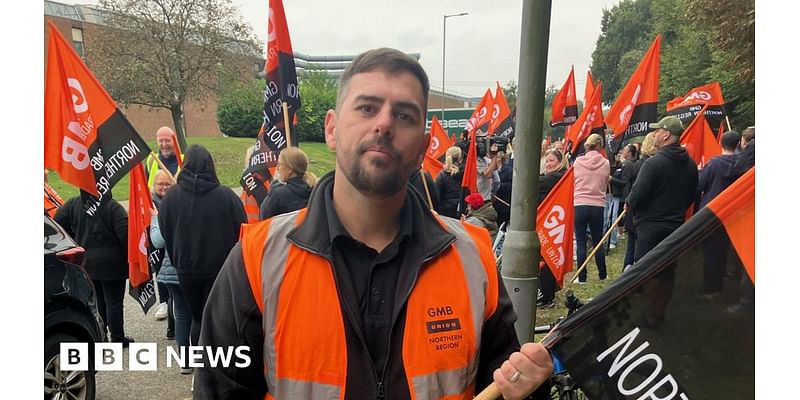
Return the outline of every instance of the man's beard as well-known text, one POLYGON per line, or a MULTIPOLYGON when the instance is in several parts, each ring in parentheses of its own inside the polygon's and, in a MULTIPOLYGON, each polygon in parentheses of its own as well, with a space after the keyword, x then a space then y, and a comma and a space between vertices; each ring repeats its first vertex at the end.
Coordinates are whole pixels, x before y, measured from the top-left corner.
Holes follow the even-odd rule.
POLYGON ((358 145, 351 160, 342 160, 342 164, 349 161, 349 165, 340 165, 351 184, 360 192, 374 197, 383 198, 391 197, 406 187, 407 182, 412 173, 419 167, 414 159, 406 164, 400 164, 402 160, 400 153, 386 136, 381 136, 379 139, 358 145), (392 156, 391 160, 378 159, 370 161, 377 171, 370 173, 362 164, 362 156, 366 153, 367 148, 378 145, 392 156))

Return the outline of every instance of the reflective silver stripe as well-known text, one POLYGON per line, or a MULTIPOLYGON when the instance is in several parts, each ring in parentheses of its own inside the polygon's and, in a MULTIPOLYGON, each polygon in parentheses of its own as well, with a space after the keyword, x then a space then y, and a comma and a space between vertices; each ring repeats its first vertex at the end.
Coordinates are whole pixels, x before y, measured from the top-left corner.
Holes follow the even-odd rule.
POLYGON ((461 221, 455 219, 444 217, 439 218, 446 223, 449 232, 456 236, 455 247, 460 257, 468 287, 476 342, 480 349, 480 341, 483 324, 484 312, 486 305, 486 292, 488 288, 488 279, 480 257, 479 251, 472 238, 462 225, 461 221))
POLYGON ((272 218, 262 258, 262 290, 264 309, 263 328, 265 333, 264 342, 264 360, 268 387, 272 393, 279 393, 281 390, 276 377, 276 369, 277 361, 275 341, 276 321, 279 292, 284 274, 289 245, 286 235, 296 226, 295 222, 299 211, 281 215, 272 218))
POLYGON ((445 396, 464 393, 470 383, 474 382, 478 364, 476 356, 469 364, 466 368, 442 371, 439 371, 431 374, 413 377, 413 383, 415 395, 417 400, 430 400, 439 399, 445 396))
POLYGON ((270 392, 276 400, 291 399, 340 399, 340 388, 335 385, 329 385, 306 381, 295 380, 283 378, 278 381, 277 390, 274 392, 270 386, 270 392))

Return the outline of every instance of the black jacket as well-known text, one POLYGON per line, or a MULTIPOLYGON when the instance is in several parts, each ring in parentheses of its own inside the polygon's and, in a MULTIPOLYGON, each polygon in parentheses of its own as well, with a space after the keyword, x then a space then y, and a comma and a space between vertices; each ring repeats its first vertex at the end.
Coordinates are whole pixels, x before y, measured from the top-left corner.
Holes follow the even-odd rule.
POLYGON ((211 157, 207 150, 199 146, 190 146, 186 153, 186 162, 177 179, 177 184, 170 188, 162 199, 158 217, 160 228, 165 240, 165 247, 174 266, 180 274, 216 274, 239 237, 240 225, 246 222, 246 217, 241 200, 231 189, 221 186, 216 176, 211 157))
POLYGON ((563 176, 566 171, 564 170, 559 170, 548 174, 540 175, 538 182, 538 199, 537 204, 541 204, 544 199, 563 176))
POLYGON ((502 202, 493 198, 493 205, 498 215, 498 225, 500 225, 504 222, 508 223, 510 216, 510 207, 503 203, 511 204, 513 170, 514 158, 508 158, 508 159, 499 170, 500 183, 496 192, 495 193, 495 197, 503 201, 502 202))
MULTIPOLYGON (((128 215, 124 208, 114 199, 109 199, 98 211, 93 217, 88 216, 84 211, 80 196, 69 199, 56 213, 53 219, 66 230, 80 246, 86 250, 84 267, 92 280, 123 280, 128 278, 127 244, 128 232, 128 215)), ((110 191, 103 196, 111 196, 110 191)))
MULTIPOLYGON (((459 165, 459 171, 452 175, 444 170, 436 177, 436 184, 440 197, 439 207, 435 210, 441 215, 453 218, 459 218, 457 209, 460 202, 463 202, 463 198, 461 197, 462 189, 461 185, 463 177, 463 169, 459 165)), ((462 212, 466 210, 462 207, 462 212)))
POLYGON ((685 149, 676 143, 661 148, 653 157, 643 163, 635 182, 627 199, 630 212, 632 211, 635 225, 637 230, 644 225, 652 224, 658 226, 670 228, 676 228, 684 222, 687 209, 693 203, 698 183, 697 165, 689 156, 685 149))
MULTIPOLYGON (((211 291, 203 319, 214 320, 214 324, 203 324, 200 345, 223 346, 250 346, 251 365, 246 368, 202 368, 195 371, 196 377, 194 399, 263 399, 266 391, 263 360, 264 338, 262 315, 252 294, 246 274, 240 242, 233 248, 211 291)), ((408 240, 406 255, 397 282, 394 328, 391 335, 386 373, 385 394, 387 399, 409 399, 407 382, 402 361, 406 301, 420 271, 427 266, 426 259, 432 259, 450 248, 456 238, 436 221, 420 195, 415 190, 409 190, 407 203, 411 206, 412 234, 408 240)), ((492 374, 510 354, 520 348, 514 328, 516 314, 499 276, 498 310, 484 323, 481 339, 479 362, 477 368, 476 393, 492 382, 492 374)), ((352 322, 360 320, 362 316, 345 305, 357 300, 348 297, 349 290, 337 290, 344 318, 344 328, 348 353, 346 391, 345 396, 349 399, 367 399, 376 397, 376 385, 372 361, 352 322)), ((287 240, 303 249, 332 260, 328 221, 324 201, 327 191, 333 190, 332 172, 321 179, 312 192, 305 220, 287 235, 287 240)), ((340 267, 331 262, 338 289, 343 286, 346 274, 336 272, 340 267)), ((543 385, 540 394, 546 394, 548 385, 543 385)))
POLYGON ((260 207, 259 218, 263 220, 273 216, 297 210, 306 207, 312 189, 304 180, 302 176, 296 176, 291 178, 284 183, 274 183, 270 188, 269 195, 265 198, 260 207))
MULTIPOLYGON (((427 185, 434 211, 439 208, 440 198, 440 193, 431 175, 426 171, 424 171, 425 182, 427 185)), ((415 189, 420 193, 427 204, 427 197, 422 180, 422 170, 420 169, 413 174, 409 179, 409 185, 415 189)))
POLYGON ((733 167, 737 159, 737 155, 731 154, 729 155, 722 155, 712 158, 700 172, 697 193, 700 198, 698 208, 702 208, 732 183, 739 177, 734 173, 733 167))
MULTIPOLYGON (((650 156, 646 155, 642 155, 635 161, 627 165, 623 166, 622 178, 627 181, 623 195, 623 201, 627 202, 627 198, 637 178, 642 165, 650 156)), ((633 223, 633 213, 629 211, 625 214, 623 225, 626 230, 635 232, 635 227, 633 223)))

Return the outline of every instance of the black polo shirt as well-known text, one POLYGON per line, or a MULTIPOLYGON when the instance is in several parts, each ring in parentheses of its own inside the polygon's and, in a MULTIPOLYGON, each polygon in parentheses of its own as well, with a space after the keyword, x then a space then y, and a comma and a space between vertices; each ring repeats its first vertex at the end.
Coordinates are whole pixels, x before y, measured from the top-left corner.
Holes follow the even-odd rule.
POLYGON ((397 284, 406 248, 412 236, 412 211, 410 201, 407 197, 400 214, 400 228, 394 240, 380 252, 351 237, 340 221, 333 205, 332 190, 326 190, 324 194, 332 257, 336 273, 342 275, 341 280, 344 298, 351 304, 345 306, 359 313, 361 320, 354 324, 361 332, 379 376, 383 373, 388 354, 397 284))

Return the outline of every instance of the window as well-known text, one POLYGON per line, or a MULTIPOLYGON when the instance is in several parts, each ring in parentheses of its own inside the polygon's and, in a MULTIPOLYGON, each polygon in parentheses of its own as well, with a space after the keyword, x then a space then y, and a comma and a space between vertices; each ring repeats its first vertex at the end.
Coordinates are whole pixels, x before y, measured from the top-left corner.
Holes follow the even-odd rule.
POLYGON ((72 27, 72 37, 73 45, 76 51, 81 57, 85 57, 84 50, 83 33, 81 28, 72 27))

